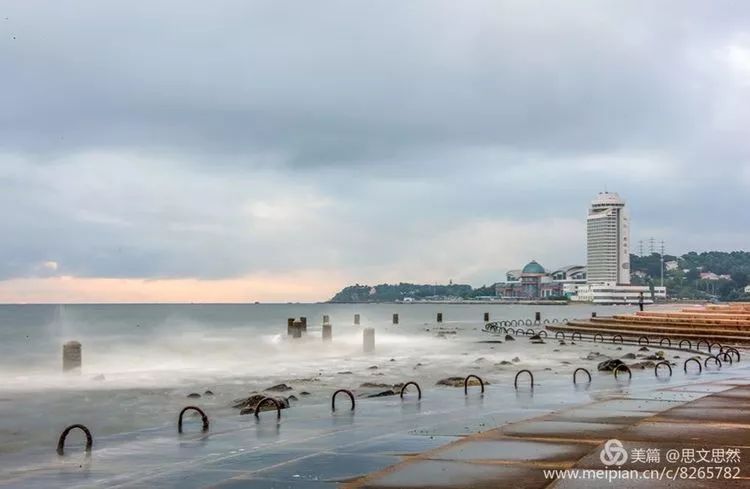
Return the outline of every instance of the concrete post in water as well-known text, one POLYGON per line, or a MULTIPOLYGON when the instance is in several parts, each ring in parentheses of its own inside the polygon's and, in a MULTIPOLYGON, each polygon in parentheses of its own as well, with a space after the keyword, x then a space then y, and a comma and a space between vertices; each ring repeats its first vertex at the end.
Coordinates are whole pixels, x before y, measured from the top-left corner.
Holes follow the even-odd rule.
POLYGON ((392 322, 395 326, 395 324, 399 324, 399 316, 396 312, 395 314, 394 312, 392 322))
POLYGON ((484 322, 489 322, 490 320, 490 314, 489 312, 485 312, 484 315, 484 322))
POLYGON ((437 312, 437 323, 442 323, 443 321, 443 315, 440 311, 438 314, 437 312))
POLYGON ((323 315, 323 324, 329 324, 330 322, 330 320, 329 315, 323 315))
POLYGON ((537 311, 536 313, 535 311, 535 321, 539 322, 540 320, 541 322, 541 312, 537 311))
POLYGON ((592 312, 591 315, 592 318, 596 318, 597 317, 597 313, 596 312, 592 312))
POLYGON ((82 365, 81 343, 74 341, 69 341, 63 345, 63 371, 65 372, 78 369, 79 373, 82 365))
POLYGON ((303 330, 303 324, 300 320, 295 320, 293 323, 293 338, 301 338, 303 330))
POLYGON ((323 341, 331 341, 332 339, 332 325, 329 323, 327 323, 322 325, 322 337, 323 341))
POLYGON ((354 317, 354 323, 355 325, 359 325, 360 323, 360 314, 355 314, 354 317))
POLYGON ((287 323, 287 335, 289 336, 293 336, 295 319, 293 318, 288 318, 287 323))
POLYGON ((363 352, 368 353, 374 351, 375 347, 375 328, 363 328, 363 352))
POLYGON ((307 331, 307 318, 305 317, 300 317, 300 321, 302 325, 301 328, 302 333, 306 333, 307 331))

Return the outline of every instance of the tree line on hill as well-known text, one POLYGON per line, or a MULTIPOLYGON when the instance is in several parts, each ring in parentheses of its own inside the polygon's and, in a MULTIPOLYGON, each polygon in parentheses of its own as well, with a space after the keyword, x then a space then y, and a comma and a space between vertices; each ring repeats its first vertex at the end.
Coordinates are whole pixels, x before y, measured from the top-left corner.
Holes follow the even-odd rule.
MULTIPOLYGON (((727 252, 712 251, 708 252, 690 252, 680 256, 665 255, 664 284, 667 288, 669 297, 679 299, 700 299, 704 300, 717 299, 725 301, 750 300, 750 295, 744 292, 745 288, 750 282, 750 252, 740 251, 727 252), (702 274, 712 274, 706 278, 702 278, 702 274)), ((399 283, 397 284, 381 284, 373 286, 357 284, 345 287, 332 298, 329 302, 388 302, 401 301, 408 298, 419 300, 434 298, 457 298, 468 299, 495 295, 495 284, 474 288, 470 285, 449 283, 448 285, 399 283)), ((660 286, 661 282, 661 257, 657 252, 646 256, 631 255, 631 265, 632 283, 636 285, 660 286)))
MULTIPOLYGON (((744 290, 750 282, 750 252, 740 251, 727 252, 711 251, 709 252, 690 252, 680 256, 665 255, 664 283, 670 297, 689 299, 717 299, 725 301, 750 300, 750 296, 744 290)), ((661 282, 660 268, 662 259, 658 253, 643 256, 631 255, 631 265, 632 283, 658 286, 661 282)))

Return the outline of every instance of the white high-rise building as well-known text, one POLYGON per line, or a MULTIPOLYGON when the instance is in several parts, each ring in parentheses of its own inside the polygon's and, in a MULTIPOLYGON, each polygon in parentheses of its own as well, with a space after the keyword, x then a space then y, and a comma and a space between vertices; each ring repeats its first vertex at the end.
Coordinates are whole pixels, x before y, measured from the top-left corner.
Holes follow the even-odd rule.
POLYGON ((571 300, 589 302, 597 304, 651 304, 657 299, 667 299, 666 287, 651 287, 647 285, 630 285, 630 265, 629 261, 630 223, 624 200, 616 193, 602 192, 593 200, 589 209, 587 221, 587 283, 583 285, 572 285, 571 288, 575 288, 575 294, 571 296, 571 300))
POLYGON ((594 284, 630 285, 629 243, 630 239, 630 229, 629 216, 625 206, 625 201, 616 193, 602 192, 593 200, 589 209, 587 221, 587 283, 594 284))

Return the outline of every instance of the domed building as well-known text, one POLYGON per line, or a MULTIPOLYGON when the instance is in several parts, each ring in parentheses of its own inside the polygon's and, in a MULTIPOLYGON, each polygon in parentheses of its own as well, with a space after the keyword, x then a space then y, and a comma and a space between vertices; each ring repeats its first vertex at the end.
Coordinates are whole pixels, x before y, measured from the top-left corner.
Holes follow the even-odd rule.
POLYGON ((575 289, 567 286, 586 282, 586 268, 578 265, 568 266, 549 273, 537 260, 532 260, 521 269, 508 271, 506 275, 506 281, 496 284, 496 294, 503 298, 529 300, 563 296, 574 293, 575 289))

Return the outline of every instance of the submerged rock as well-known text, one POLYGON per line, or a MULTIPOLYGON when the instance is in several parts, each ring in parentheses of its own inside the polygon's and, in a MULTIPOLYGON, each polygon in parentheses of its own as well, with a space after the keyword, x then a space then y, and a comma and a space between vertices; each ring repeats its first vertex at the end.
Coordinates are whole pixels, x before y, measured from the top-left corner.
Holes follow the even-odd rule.
POLYGON ((634 363, 630 365, 629 366, 630 369, 639 369, 654 368, 655 364, 655 362, 646 360, 648 361, 643 361, 634 363))
POLYGON ((307 396, 311 395, 310 393, 306 391, 303 391, 299 393, 301 397, 302 396, 307 396))
POLYGON ((639 347, 639 351, 650 351, 648 347, 644 346, 643 345, 640 349, 639 347))
POLYGON ((599 363, 597 366, 597 370, 602 371, 612 371, 620 365, 626 365, 623 361, 619 359, 611 359, 599 363))
POLYGON ((278 384, 268 388, 264 390, 266 391, 275 392, 284 392, 289 391, 294 389, 286 384, 282 383, 283 384, 278 384))
POLYGON ((339 371, 341 372, 337 372, 337 374, 342 375, 351 375, 354 373, 351 371, 339 371))
POLYGON ((191 393, 186 396, 188 398, 201 398, 201 395, 198 393, 191 393))
POLYGON ((542 338, 539 334, 535 334, 531 336, 530 335, 529 340, 542 340, 542 338))
POLYGON ((378 368, 377 364, 372 366, 368 367, 368 370, 377 370, 378 368))
POLYGON ((599 353, 600 352, 590 352, 587 356, 583 358, 585 360, 592 361, 599 360, 607 359, 611 358, 607 356, 599 353))
MULTIPOLYGON (((463 377, 450 377, 439 380, 435 385, 443 385, 453 387, 463 387, 465 378, 463 377)), ((479 381, 472 377, 469 381, 468 385, 472 386, 475 385, 479 385, 479 381)), ((483 379, 485 385, 489 385, 490 383, 483 379)))
POLYGON ((360 383, 360 388, 389 388, 392 386, 389 384, 381 383, 365 382, 361 384, 360 383))
POLYGON ((99 374, 93 377, 92 378, 93 381, 102 381, 106 380, 104 375, 103 374, 99 374))
POLYGON ((372 394, 362 395, 359 397, 372 398, 383 397, 396 395, 398 393, 393 390, 388 390, 377 393, 372 394))
POLYGON ((517 363, 521 361, 519 357, 518 358, 517 356, 512 359, 512 362, 517 363))
POLYGON ((294 401, 298 401, 298 398, 296 396, 292 395, 290 395, 287 399, 289 402, 294 401))
POLYGON ((212 396, 215 394, 210 390, 206 390, 204 393, 204 395, 208 396, 212 396))
POLYGON ((625 359, 635 359, 636 357, 637 356, 633 353, 627 353, 620 358, 625 359))
MULTIPOLYGON (((237 400, 232 407, 241 409, 240 415, 253 414, 258 403, 266 397, 271 397, 265 395, 255 393, 257 394, 251 394, 248 398, 237 400)), ((290 407, 288 399, 282 396, 272 397, 277 401, 282 409, 286 409, 290 407)), ((261 411, 274 410, 277 408, 271 403, 265 403, 260 409, 261 411)))
POLYGON ((515 341, 515 339, 514 337, 510 335, 506 335, 505 337, 505 341, 515 341))

